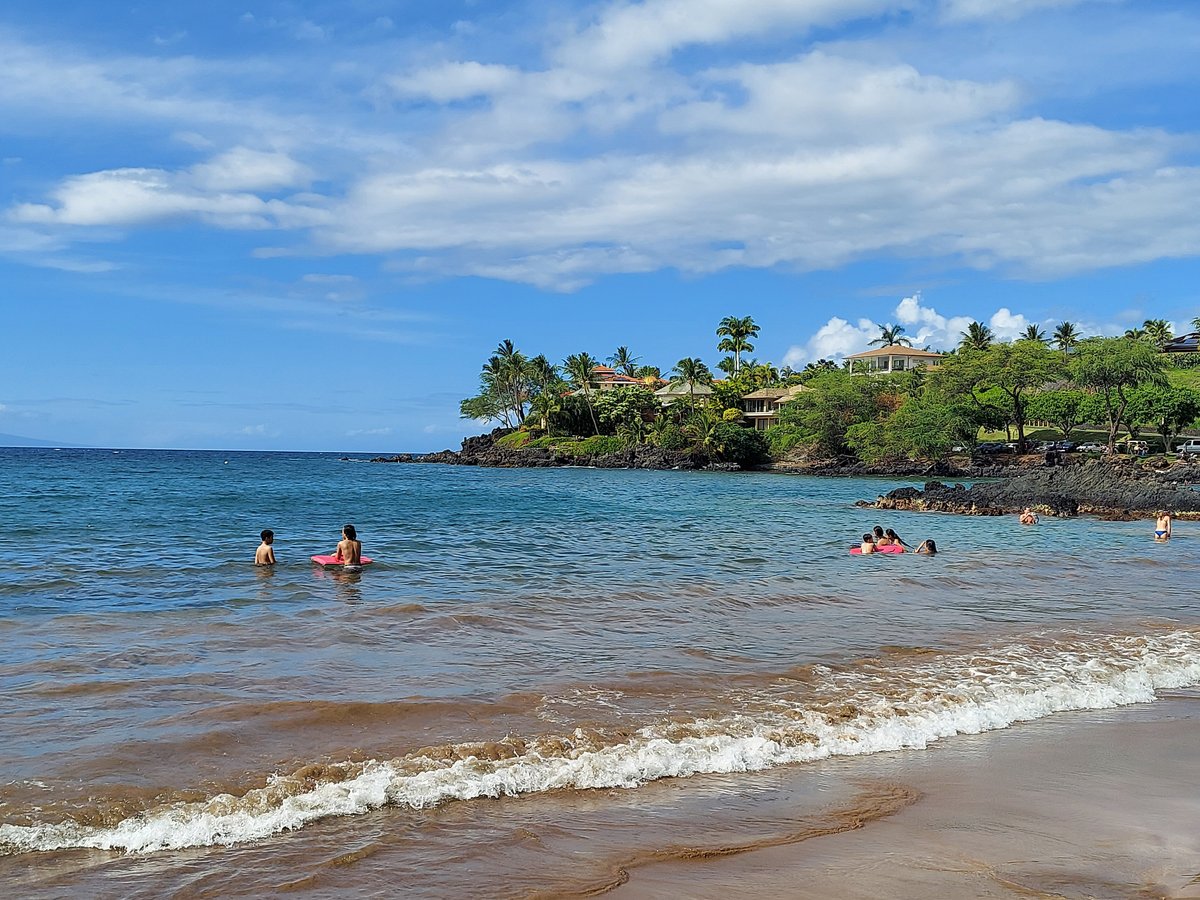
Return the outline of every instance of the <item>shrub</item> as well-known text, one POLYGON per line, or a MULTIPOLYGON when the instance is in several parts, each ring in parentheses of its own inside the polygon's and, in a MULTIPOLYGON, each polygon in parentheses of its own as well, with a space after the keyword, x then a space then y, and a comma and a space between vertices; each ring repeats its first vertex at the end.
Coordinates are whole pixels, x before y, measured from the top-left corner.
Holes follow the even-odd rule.
POLYGON ((530 431, 518 430, 502 436, 495 441, 495 446, 499 448, 513 450, 521 449, 527 447, 533 440, 530 431))

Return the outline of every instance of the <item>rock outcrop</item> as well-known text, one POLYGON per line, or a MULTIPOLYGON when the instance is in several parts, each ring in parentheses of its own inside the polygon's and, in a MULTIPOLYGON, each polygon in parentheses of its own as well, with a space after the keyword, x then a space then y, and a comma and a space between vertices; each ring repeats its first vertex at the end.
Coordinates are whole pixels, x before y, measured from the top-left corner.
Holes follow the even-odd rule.
POLYGON ((575 466, 605 468, 712 470, 735 471, 741 469, 737 464, 716 462, 703 452, 691 450, 675 451, 644 445, 609 453, 590 455, 569 454, 546 448, 528 448, 514 449, 497 446, 496 441, 512 430, 498 428, 488 434, 465 438, 460 451, 445 450, 423 455, 403 454, 391 457, 376 457, 372 462, 412 462, 453 464, 505 468, 533 468, 575 466))
POLYGON ((926 483, 923 490, 911 487, 897 489, 872 501, 859 501, 859 506, 893 510, 935 511, 974 515, 1014 515, 1028 506, 1040 515, 1071 517, 1084 514, 1113 519, 1126 519, 1153 515, 1158 510, 1170 510, 1179 518, 1200 519, 1200 493, 1182 485, 1182 477, 1176 471, 1165 475, 1141 472, 1131 464, 1122 465, 1104 461, 1093 461, 1074 465, 1034 470, 1002 481, 978 483, 969 488, 961 484, 949 485, 936 481, 926 483))

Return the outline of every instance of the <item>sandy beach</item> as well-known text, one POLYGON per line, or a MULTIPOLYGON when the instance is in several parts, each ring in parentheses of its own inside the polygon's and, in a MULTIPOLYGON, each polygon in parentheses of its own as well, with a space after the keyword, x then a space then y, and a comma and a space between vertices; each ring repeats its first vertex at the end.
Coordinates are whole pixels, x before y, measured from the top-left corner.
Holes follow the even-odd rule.
MULTIPOLYGON (((870 759, 825 763, 819 777, 840 780, 850 764, 865 795, 886 786, 912 792, 916 799, 895 812, 848 831, 724 857, 647 863, 628 869, 629 881, 610 895, 622 898, 905 898, 949 897, 1200 898, 1200 795, 1196 792, 1197 748, 1200 737, 1200 691, 1176 691, 1153 704, 1108 711, 1077 712, 982 735, 955 737, 924 752, 881 754, 870 759)), ((813 773, 794 771, 778 790, 785 795, 813 773)))

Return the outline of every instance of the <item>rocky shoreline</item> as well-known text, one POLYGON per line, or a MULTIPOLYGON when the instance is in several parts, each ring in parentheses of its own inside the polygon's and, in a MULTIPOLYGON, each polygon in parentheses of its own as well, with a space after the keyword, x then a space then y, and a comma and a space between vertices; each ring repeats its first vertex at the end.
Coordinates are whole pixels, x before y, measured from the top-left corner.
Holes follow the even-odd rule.
POLYGON ((969 488, 961 484, 948 485, 938 481, 927 482, 923 489, 905 487, 894 490, 872 501, 858 501, 857 506, 884 510, 929 511, 988 516, 1019 514, 1027 506, 1040 515, 1063 517, 1092 515, 1111 520, 1129 520, 1152 516, 1159 510, 1170 510, 1177 518, 1200 520, 1200 493, 1185 486, 1197 480, 1190 467, 1178 467, 1158 473, 1141 473, 1131 465, 1095 460, 1078 464, 1027 471, 1010 479, 976 484, 969 488))

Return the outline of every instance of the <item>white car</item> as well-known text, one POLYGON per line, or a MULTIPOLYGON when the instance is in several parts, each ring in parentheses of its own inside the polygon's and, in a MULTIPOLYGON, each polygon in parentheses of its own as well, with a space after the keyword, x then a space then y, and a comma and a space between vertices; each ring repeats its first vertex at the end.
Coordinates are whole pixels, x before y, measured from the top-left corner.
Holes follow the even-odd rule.
POLYGON ((1200 439, 1193 438, 1187 440, 1177 448, 1177 451, 1182 454, 1200 454, 1200 439))
POLYGON ((1106 446, 1095 442, 1087 442, 1077 446, 1076 450, 1079 452, 1103 452, 1107 449, 1106 446))

